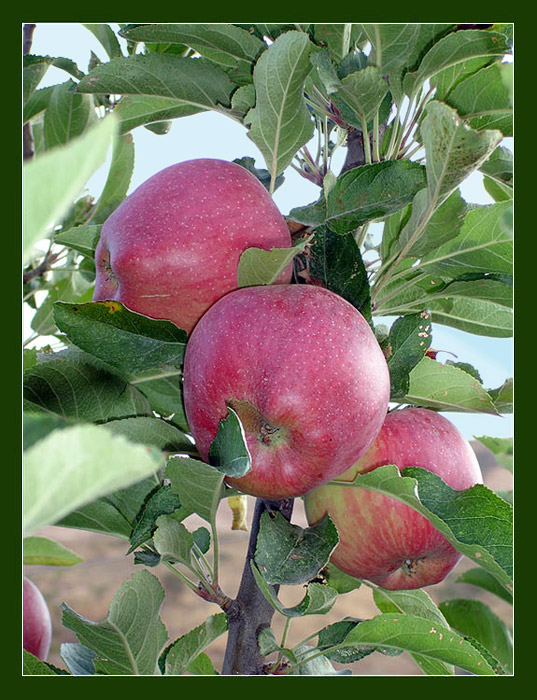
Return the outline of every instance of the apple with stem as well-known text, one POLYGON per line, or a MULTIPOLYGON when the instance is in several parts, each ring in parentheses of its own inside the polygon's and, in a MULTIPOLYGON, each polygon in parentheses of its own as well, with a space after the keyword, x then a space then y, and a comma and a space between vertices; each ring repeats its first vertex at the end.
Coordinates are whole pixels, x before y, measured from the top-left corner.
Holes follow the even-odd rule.
MULTIPOLYGON (((265 249, 291 247, 292 243, 287 225, 270 194, 256 177, 240 165, 216 159, 196 159, 169 166, 151 177, 126 198, 104 223, 96 250, 96 278, 93 301, 118 300, 131 310, 153 318, 170 320, 189 333, 201 315, 220 297, 237 288, 237 269, 241 254, 250 246, 265 249)), ((292 265, 278 278, 277 283, 288 283, 291 279, 292 265)))
POLYGON ((236 411, 243 425, 252 463, 250 472, 241 477, 226 479, 227 483, 248 494, 276 500, 298 496, 344 472, 368 449, 379 431, 387 412, 390 386, 386 360, 368 323, 357 309, 335 293, 317 286, 297 284, 243 288, 228 294, 211 307, 195 327, 186 348, 184 367, 184 401, 187 418, 200 455, 207 461, 210 445, 217 433, 219 421, 227 416, 227 406, 236 411))
POLYGON ((449 420, 437 412, 427 409, 410 407, 390 412, 373 444, 360 460, 331 483, 314 490, 305 496, 306 516, 310 524, 317 523, 327 512, 336 526, 340 540, 330 559, 334 565, 353 577, 368 580, 390 590, 413 589, 442 582, 462 556, 427 519, 409 506, 388 496, 358 487, 342 486, 336 482, 352 482, 358 474, 367 473, 383 465, 394 464, 400 469, 412 466, 422 467, 439 476, 454 489, 463 490, 483 481, 477 458, 470 444, 449 420))
POLYGON ((50 614, 45 600, 39 588, 28 578, 24 576, 23 581, 23 648, 41 660, 45 661, 49 653, 52 631, 50 614))

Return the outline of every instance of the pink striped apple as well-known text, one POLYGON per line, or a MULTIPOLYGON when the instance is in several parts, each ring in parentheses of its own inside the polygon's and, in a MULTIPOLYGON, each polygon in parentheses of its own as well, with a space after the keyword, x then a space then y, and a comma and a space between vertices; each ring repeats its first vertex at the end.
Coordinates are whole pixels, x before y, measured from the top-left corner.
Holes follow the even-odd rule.
MULTIPOLYGON (((311 491, 305 498, 306 515, 310 524, 317 523, 327 512, 335 523, 340 539, 331 559, 334 565, 351 576, 371 581, 384 588, 393 590, 418 588, 442 581, 458 562, 461 555, 430 522, 416 511, 403 503, 379 493, 333 483, 311 491)), ((359 474, 367 473, 383 465, 394 464, 400 469, 411 466, 421 467, 438 475, 452 488, 462 490, 482 481, 480 467, 470 444, 445 417, 431 410, 411 407, 389 413, 376 439, 365 455, 335 481, 350 482, 359 474)))
MULTIPOLYGON (((241 254, 250 246, 268 250, 273 247, 285 248, 291 246, 290 234, 286 223, 269 193, 253 174, 238 164, 215 159, 197 159, 172 165, 155 174, 129 195, 104 223, 96 250, 96 280, 93 300, 117 300, 133 311, 158 319, 167 319, 189 332, 204 312, 220 297, 237 288, 237 268, 241 254)), ((277 281, 284 283, 290 282, 292 271, 290 266, 277 281)))
POLYGON ((24 576, 23 583, 23 648, 38 658, 44 661, 48 655, 50 647, 52 631, 50 614, 45 599, 37 586, 28 578, 24 576))
POLYGON ((196 326, 187 344, 184 367, 184 404, 189 425, 202 458, 207 460, 209 447, 217 432, 219 421, 226 417, 228 405, 236 411, 243 424, 252 461, 251 472, 239 478, 227 478, 227 482, 245 493, 265 498, 282 499, 298 496, 344 472, 368 449, 379 431, 387 411, 389 396, 389 374, 384 356, 368 323, 356 308, 339 296, 323 288, 310 285, 282 285, 243 288, 226 295, 209 309, 196 326))

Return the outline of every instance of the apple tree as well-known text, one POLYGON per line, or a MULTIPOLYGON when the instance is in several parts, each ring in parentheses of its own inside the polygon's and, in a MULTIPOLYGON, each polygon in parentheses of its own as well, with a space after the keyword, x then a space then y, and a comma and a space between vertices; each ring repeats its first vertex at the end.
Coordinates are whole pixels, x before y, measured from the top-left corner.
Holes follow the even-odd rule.
MULTIPOLYGON (((512 136, 512 24, 202 24, 85 24, 108 54, 104 63, 92 53, 85 67, 65 57, 32 54, 33 24, 23 30, 24 178, 23 291, 33 330, 24 347, 24 564, 73 565, 81 559, 39 531, 47 525, 82 529, 122 539, 138 570, 116 591, 105 620, 91 621, 64 602, 61 622, 78 640, 60 647, 63 669, 24 649, 25 675, 345 675, 366 655, 409 653, 422 674, 511 675, 513 670, 511 629, 486 604, 458 597, 436 604, 425 588, 445 578, 462 555, 474 564, 458 579, 512 603, 512 498, 483 484, 474 453, 442 413, 502 415, 512 412, 512 378, 497 386, 484 386, 478 369, 463 359, 442 361, 432 343, 436 326, 446 325, 468 334, 508 339, 512 334, 512 238, 513 156, 503 140, 512 136), (135 157, 132 130, 146 128, 165 139, 172 122, 211 110, 240 123, 259 152, 259 162, 238 152, 234 162, 281 231, 279 237, 265 240, 249 225, 237 256, 224 236, 189 247, 170 227, 184 212, 185 180, 172 191, 148 184, 136 207, 129 188, 135 157), (238 521, 250 507, 249 543, 235 598, 221 588, 217 511, 229 503, 238 521), (158 575, 165 570, 209 605, 206 621, 178 639, 170 639, 160 614, 165 592, 158 575), (317 200, 280 215, 271 198, 291 168, 319 188, 317 200), (362 586, 372 588, 378 614, 322 624, 338 598, 362 586), (478 205, 464 200, 461 183, 478 172, 492 203, 478 205), (177 320, 203 286, 215 293, 188 326, 177 320), (106 182, 98 198, 82 192, 89 179, 112 150, 106 182), (318 632, 290 645, 287 633, 309 615, 319 616, 318 632), (428 557, 427 536, 435 540, 436 578, 414 575, 428 557), (227 634, 223 667, 213 667, 210 643, 227 634), (366 567, 387 542, 396 549, 395 562, 366 567), (159 298, 190 273, 170 307, 160 313, 159 298), (39 87, 50 65, 66 72, 62 84, 39 87), (302 590, 300 601, 289 608, 281 600, 284 585, 302 590), (308 526, 293 523, 293 508, 305 497, 308 526), (283 637, 275 636, 273 617, 285 618, 283 637), (153 213, 159 207, 168 219, 160 228, 153 213), (119 279, 136 292, 116 294, 119 279), (206 524, 192 530, 192 514, 206 524), (230 268, 230 287, 219 286, 230 268)), ((235 206, 232 222, 253 210, 231 185, 234 169, 202 185, 193 174, 187 221, 225 217, 220 206, 235 206)), ((511 469, 512 440, 491 435, 478 438, 511 469)))

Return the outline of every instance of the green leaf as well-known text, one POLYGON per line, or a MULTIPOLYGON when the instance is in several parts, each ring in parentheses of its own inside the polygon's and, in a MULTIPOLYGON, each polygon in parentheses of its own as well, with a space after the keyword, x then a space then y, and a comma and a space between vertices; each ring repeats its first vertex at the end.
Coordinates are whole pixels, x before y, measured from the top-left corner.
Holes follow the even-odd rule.
POLYGON ((189 116, 211 108, 193 104, 184 100, 165 97, 140 95, 124 95, 115 108, 114 113, 119 120, 119 133, 124 134, 139 126, 155 123, 160 121, 189 116))
POLYGON ((164 591, 157 578, 147 571, 143 570, 134 573, 130 579, 123 584, 112 600, 106 619, 98 623, 85 619, 64 603, 62 621, 63 625, 74 632, 82 644, 97 653, 98 657, 94 659, 94 665, 98 674, 113 675, 159 675, 158 656, 168 637, 165 627, 160 617, 160 610, 164 597, 164 591))
POLYGON ((55 301, 78 302, 85 302, 91 300, 93 292, 92 282, 88 281, 80 271, 64 271, 60 268, 52 273, 50 280, 47 284, 49 291, 43 302, 33 316, 30 323, 32 330, 41 335, 57 335, 58 330, 53 318, 54 306, 55 301))
POLYGON ((28 54, 23 56, 23 104, 26 104, 29 99, 34 93, 37 87, 46 73, 53 60, 50 56, 37 56, 28 54))
POLYGON ((222 613, 218 613, 209 617, 200 625, 175 641, 167 650, 165 658, 165 671, 166 675, 181 675, 190 670, 190 667, 199 655, 205 649, 220 636, 226 632, 228 627, 226 614, 222 613))
POLYGON ((267 47, 264 42, 240 27, 230 24, 169 24, 163 23, 142 25, 122 30, 121 34, 125 37, 136 41, 168 43, 175 43, 189 46, 202 56, 219 65, 239 84, 251 81, 251 75, 256 58, 267 47))
POLYGON ((148 400, 152 409, 163 416, 168 416, 170 421, 181 430, 185 432, 189 432, 188 424, 184 410, 182 392, 182 387, 180 377, 180 372, 178 369, 175 373, 171 371, 158 373, 150 372, 145 375, 141 375, 134 380, 138 389, 148 400))
POLYGON ((122 56, 122 52, 121 47, 113 29, 106 23, 92 24, 84 23, 83 26, 91 32, 98 40, 104 48, 110 59, 122 56))
POLYGON ((368 123, 372 121, 380 106, 389 88, 380 69, 374 66, 368 66, 362 70, 350 74, 343 78, 340 85, 332 96, 333 101, 346 122, 363 131, 368 123))
POLYGON ((60 526, 99 532, 129 540, 138 518, 150 496, 160 484, 159 477, 155 474, 128 487, 110 493, 86 505, 79 507, 57 523, 60 526))
POLYGON ((242 477, 251 470, 251 457, 246 442, 246 438, 243 427, 239 418, 235 411, 227 406, 228 415, 219 422, 217 433, 209 448, 208 458, 211 465, 226 475, 236 478, 242 477))
POLYGON ((512 472, 513 470, 513 438, 498 438, 486 436, 475 437, 493 453, 497 462, 502 466, 512 472))
POLYGON ((416 314, 409 314, 396 320, 390 330, 389 341, 391 353, 388 358, 388 366, 390 374, 391 394, 392 398, 401 397, 407 394, 410 383, 410 372, 424 356, 431 343, 431 327, 428 313, 424 311, 416 314))
POLYGON ((363 487, 394 498, 408 505, 428 519, 446 538, 455 548, 495 576, 508 590, 512 590, 512 506, 480 483, 460 492, 446 485, 439 476, 417 467, 406 468, 400 472, 394 465, 385 465, 366 474, 358 475, 353 483, 354 487, 363 487))
POLYGON ((78 643, 62 643, 60 646, 60 655, 62 659, 66 664, 70 672, 75 676, 88 675, 95 675, 95 669, 93 662, 97 655, 94 651, 78 643))
MULTIPOLYGON (((76 92, 96 94, 140 95, 169 98, 179 101, 184 105, 198 109, 219 109, 220 105, 229 106, 233 85, 224 71, 216 66, 207 63, 203 60, 186 58, 171 54, 152 53, 143 55, 139 54, 124 58, 116 58, 108 63, 99 65, 80 81, 76 92)), ((157 121, 167 117, 160 116, 151 120, 157 121)))
POLYGON ((118 369, 134 373, 167 365, 178 368, 182 363, 186 341, 186 332, 168 320, 156 320, 131 311, 118 301, 105 301, 80 304, 56 303, 54 309, 54 316, 57 326, 76 345, 86 352, 101 358, 118 369))
MULTIPOLYGON (((31 120, 35 120, 32 125, 35 131, 40 123, 34 118, 42 114, 46 108, 54 90, 55 86, 47 87, 35 90, 24 105, 23 110, 23 123, 26 123, 31 120)), ((34 132, 34 142, 36 139, 36 135, 34 132)))
POLYGON ((321 651, 325 652, 325 657, 342 664, 349 663, 354 663, 361 660, 379 649, 373 646, 360 645, 355 647, 350 646, 339 648, 341 643, 349 633, 361 621, 353 619, 347 618, 327 626, 319 631, 317 649, 321 651))
POLYGON ((404 402, 439 410, 462 412, 477 412, 497 414, 497 410, 490 395, 476 379, 460 368, 448 364, 444 364, 425 356, 410 372, 410 383, 404 402))
POLYGON ((89 224, 87 225, 82 225, 71 228, 54 235, 54 242, 59 245, 63 245, 76 251, 91 259, 94 259, 95 249, 100 237, 102 225, 89 224))
POLYGON ((73 418, 79 421, 104 421, 116 418, 122 418, 150 414, 149 406, 145 397, 132 386, 116 375, 96 368, 86 363, 65 359, 52 359, 39 363, 24 373, 23 393, 25 402, 25 410, 42 411, 58 415, 64 418, 73 418))
POLYGON ((430 206, 437 206, 464 180, 489 157, 498 145, 503 135, 498 131, 476 131, 469 128, 457 115, 456 111, 443 103, 432 101, 427 104, 426 111, 420 130, 426 152, 426 162, 427 178, 430 206))
POLYGON ((291 162, 297 151, 312 137, 314 128, 313 122, 305 103, 303 91, 305 81, 312 67, 309 60, 309 56, 312 46, 306 33, 290 31, 278 37, 274 42, 260 57, 255 66, 253 77, 256 94, 256 106, 248 113, 246 120, 251 127, 248 135, 260 149, 271 175, 272 182, 291 162))
POLYGON ((512 274, 513 269, 512 222, 512 202, 502 202, 471 209, 467 214, 458 236, 426 255, 419 265, 433 275, 438 275, 452 279, 468 273, 479 273, 488 274, 495 273, 512 274))
POLYGON ((513 674, 513 655, 512 634, 507 625, 485 604, 478 600, 453 599, 441 602, 439 606, 450 626, 461 634, 476 640, 495 657, 509 674, 513 674))
POLYGON ((92 221, 96 224, 102 224, 119 205, 127 195, 134 168, 135 151, 133 137, 129 134, 116 136, 112 145, 112 158, 106 182, 92 216, 92 221))
POLYGON ((127 553, 129 554, 136 548, 150 539, 156 526, 156 522, 159 516, 172 514, 177 510, 182 507, 178 497, 171 489, 170 485, 164 485, 151 495, 144 504, 139 514, 130 538, 131 545, 127 553))
POLYGON ((171 457, 167 463, 164 476, 170 480, 172 491, 178 495, 182 506, 190 512, 196 513, 209 523, 213 523, 222 494, 224 474, 216 469, 200 461, 186 457, 171 457))
POLYGON ((194 658, 192 662, 188 665, 187 670, 190 674, 197 675, 218 675, 214 668, 213 664, 210 658, 203 652, 194 658))
POLYGON ((261 516, 255 555, 255 562, 267 584, 284 584, 293 585, 307 582, 314 578, 327 563, 338 541, 337 531, 331 519, 327 516, 314 526, 304 529, 288 522, 280 513, 272 514, 266 511, 261 516))
POLYGON ((349 54, 359 42, 364 40, 364 35, 360 25, 347 23, 333 24, 327 24, 323 23, 314 25, 313 30, 316 43, 326 47, 334 61, 339 61, 349 54))
POLYGON ((507 380, 498 389, 489 389, 488 392, 494 402, 496 408, 499 413, 513 413, 513 378, 507 380))
MULTIPOLYGON (((433 300, 429 301, 429 308, 433 322, 456 328, 462 331, 488 337, 511 337, 513 333, 513 312, 503 304, 498 304, 492 301, 482 299, 451 296, 447 298, 433 300)), ((507 292, 512 299, 512 292, 508 287, 507 292)), ((506 287, 500 283, 495 284, 506 287)), ((446 290, 449 295, 450 288, 446 290)))
POLYGON ((124 436, 132 442, 153 446, 168 452, 179 452, 183 450, 192 448, 192 441, 169 422, 155 417, 140 416, 131 418, 118 419, 105 423, 104 426, 114 434, 124 436))
POLYGON ((323 286, 339 295, 357 308, 366 319, 371 323, 371 302, 369 284, 366 269, 357 243, 352 233, 344 234, 337 234, 327 226, 321 226, 315 230, 314 239, 308 251, 309 273, 315 280, 320 280, 323 286))
MULTIPOLYGON (((448 628, 448 622, 428 594, 423 590, 395 591, 388 591, 377 587, 373 592, 375 603, 381 612, 399 612, 424 618, 448 628)), ((425 657, 420 654, 412 653, 412 657, 427 675, 453 675, 454 671, 452 665, 425 657)))
POLYGON ((25 450, 57 428, 64 428, 73 425, 73 421, 69 421, 57 415, 48 415, 40 413, 25 413, 23 415, 23 449, 25 450))
POLYGON ((291 671, 286 675, 311 675, 315 676, 334 675, 350 675, 347 670, 341 671, 337 671, 325 655, 318 656, 315 648, 303 644, 297 651, 297 662, 301 664, 299 667, 291 671))
POLYGON ((241 254, 237 272, 237 279, 238 287, 256 286, 274 283, 287 268, 295 256, 306 248, 312 237, 310 236, 301 240, 290 248, 271 248, 269 251, 254 247, 248 248, 241 254))
POLYGON ((113 134, 117 124, 116 118, 112 115, 100 121, 83 135, 66 145, 57 147, 23 165, 23 185, 24 193, 23 212, 24 228, 23 239, 24 259, 27 260, 30 256, 33 245, 40 239, 45 237, 67 212, 89 178, 104 161, 113 134))
POLYGON ((23 676, 32 675, 58 675, 58 673, 64 674, 65 672, 55 668, 55 667, 39 659, 29 652, 23 649, 23 676))
POLYGON ((337 591, 326 584, 322 584, 313 582, 308 583, 306 593, 301 601, 296 605, 292 607, 284 607, 278 599, 272 586, 267 584, 262 574, 252 560, 250 564, 252 572, 259 588, 267 600, 278 612, 286 617, 300 617, 305 615, 324 614, 331 610, 337 599, 337 591))
POLYGON ((435 98, 439 101, 445 101, 449 94, 458 84, 484 67, 491 64, 496 58, 487 56, 483 57, 471 58, 465 61, 457 63, 437 73, 431 80, 431 84, 435 89, 435 98))
POLYGON ((28 536, 23 539, 23 564, 27 565, 34 564, 54 566, 74 566, 84 559, 68 548, 57 542, 48 538, 39 536, 28 536))
POLYGON ((185 526, 170 515, 161 515, 156 521, 157 528, 153 535, 153 542, 155 547, 163 559, 173 562, 178 562, 189 567, 191 564, 191 552, 194 542, 192 535, 185 526))
MULTIPOLYGON (((248 156, 234 159, 233 162, 250 171, 263 185, 268 190, 270 190, 270 175, 269 171, 263 168, 259 168, 255 167, 255 159, 248 156)), ((285 180, 283 173, 276 178, 274 189, 275 191, 285 180)), ((255 100, 255 91, 251 85, 250 88, 245 87, 244 89, 251 89, 254 96, 254 102, 255 100)), ((237 93, 234 93, 234 99, 237 93)), ((249 105, 253 107, 253 104, 249 105)))
POLYGON ((344 594, 360 588, 362 581, 347 574, 337 568, 329 561, 327 565, 323 570, 322 573, 330 587, 334 588, 338 594, 344 594))
POLYGON ((449 34, 435 43, 425 55, 416 72, 407 75, 404 81, 405 94, 409 94, 419 86, 440 72, 457 64, 478 57, 501 57, 511 52, 511 48, 507 37, 503 34, 490 31, 474 30, 465 30, 449 34))
POLYGON ((513 604, 513 595, 501 585, 494 576, 484 569, 480 568, 472 568, 462 573, 455 581, 476 586, 497 596, 510 604, 513 604))
MULTIPOLYGON (((357 167, 347 171, 338 177, 335 184, 326 197, 326 207, 324 219, 333 231, 342 234, 352 232, 359 226, 373 219, 385 217, 399 210, 412 201, 414 196, 426 183, 424 167, 404 159, 395 161, 386 161, 357 167), (386 196, 387 191, 391 196, 386 196)), ((292 209, 290 213, 290 219, 310 225, 311 205, 305 208, 305 218, 302 213, 302 208, 292 209)), ((318 202, 315 211, 316 219, 320 219, 321 206, 318 202)))
POLYGON ((484 129, 498 129, 505 136, 513 136, 513 112, 508 90, 502 79, 501 67, 500 63, 493 63, 467 78, 456 86, 445 101, 452 107, 456 109, 458 113, 472 128, 480 131, 484 129))
POLYGON ((47 150, 56 146, 63 145, 84 133, 97 119, 92 98, 88 95, 74 94, 73 89, 76 83, 70 80, 64 83, 55 86, 48 103, 44 116, 44 130, 45 142, 47 150))
POLYGON ((385 613, 362 622, 351 630, 339 647, 354 646, 361 644, 372 645, 398 649, 420 654, 428 658, 457 666, 477 675, 494 675, 494 671, 477 649, 458 634, 448 628, 421 617, 396 613, 385 613))
POLYGON ((63 517, 79 507, 115 490, 132 484, 157 471, 163 462, 161 452, 155 449, 133 444, 121 436, 114 436, 102 426, 85 425, 66 428, 52 433, 26 451, 23 468, 24 532, 29 535, 44 526, 57 523, 63 517))

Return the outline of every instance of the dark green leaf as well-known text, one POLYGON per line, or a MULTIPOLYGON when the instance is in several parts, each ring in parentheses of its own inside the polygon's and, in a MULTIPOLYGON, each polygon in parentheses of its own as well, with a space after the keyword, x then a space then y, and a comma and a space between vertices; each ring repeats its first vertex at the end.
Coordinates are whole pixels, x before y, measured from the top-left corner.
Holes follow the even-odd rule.
POLYGON ((343 78, 339 86, 332 96, 334 102, 344 120, 356 128, 365 131, 368 123, 372 121, 388 91, 388 86, 380 69, 375 66, 368 66, 362 70, 350 74, 343 78))
POLYGON ((340 594, 347 593, 357 589, 362 585, 362 581, 351 576, 338 569, 330 561, 322 572, 327 583, 340 594))
POLYGON ((209 617, 200 625, 185 635, 176 640, 166 651, 165 664, 165 671, 166 675, 181 675, 185 673, 201 652, 220 636, 227 631, 227 616, 223 613, 218 613, 209 617))
POLYGON ((388 358, 388 367, 390 372, 391 398, 403 397, 407 394, 410 383, 410 372, 425 355, 431 343, 431 329, 429 315, 426 311, 415 314, 409 314, 396 320, 390 330, 389 340, 390 354, 388 358))
POLYGON ((362 28, 359 24, 339 23, 341 24, 314 24, 313 29, 314 36, 316 43, 327 48, 332 58, 336 61, 340 61, 351 52, 351 55, 356 45, 365 39, 362 28))
POLYGON ((314 238, 307 255, 310 276, 321 281, 322 285, 345 299, 359 310, 366 319, 371 323, 371 303, 369 286, 366 268, 363 262, 359 247, 352 233, 340 235, 331 230, 328 226, 321 226, 316 229, 314 238))
POLYGON ((260 527, 255 554, 255 561, 267 584, 295 584, 304 583, 313 579, 326 564, 338 541, 336 528, 328 515, 315 525, 305 529, 290 523, 279 513, 273 514, 265 511, 261 517, 260 527))
POLYGON ((496 389, 489 389, 488 392, 492 399, 498 412, 501 413, 513 413, 513 379, 507 379, 502 386, 496 389))
POLYGON ((211 108, 192 104, 183 100, 166 97, 139 95, 124 95, 113 111, 120 120, 119 129, 120 133, 124 134, 137 127, 165 120, 189 116, 211 108))
POLYGON ((237 272, 237 283, 239 287, 256 286, 274 283, 289 266, 294 257, 305 249, 312 237, 307 237, 302 239, 289 248, 273 248, 266 250, 255 247, 247 248, 241 255, 237 272))
POLYGON ((194 542, 191 534, 183 524, 169 515, 160 515, 156 521, 156 529, 153 535, 153 544, 163 559, 173 563, 177 562, 190 567, 191 559, 191 553, 194 542))
POLYGON ((508 603, 513 604, 513 595, 503 587, 497 580, 497 579, 484 569, 480 568, 474 568, 463 572, 455 581, 475 586, 476 586, 499 597, 508 603))
POLYGON ((49 149, 59 145, 65 144, 85 132, 89 126, 96 122, 97 117, 91 97, 87 95, 74 94, 73 89, 76 83, 70 80, 65 83, 56 86, 49 99, 44 118, 44 132, 46 148, 49 149))
POLYGON ((119 205, 127 195, 134 167, 134 142, 131 134, 115 137, 112 146, 112 160, 105 185, 92 216, 92 221, 96 224, 102 224, 119 205))
POLYGON ((123 435, 132 442, 153 446, 168 452, 179 452, 183 450, 192 448, 192 442, 172 424, 164 420, 154 417, 134 417, 110 421, 104 424, 105 427, 115 434, 123 435))
POLYGON ((68 675, 65 671, 58 669, 51 665, 39 659, 29 652, 23 649, 23 676, 32 675, 61 675, 65 674, 68 675))
POLYGON ((86 619, 79 615, 64 603, 62 619, 63 625, 74 632, 82 644, 97 653, 94 663, 97 673, 108 675, 159 675, 158 656, 167 638, 167 633, 160 617, 160 610, 164 597, 164 592, 157 578, 147 571, 143 570, 134 573, 130 579, 123 584, 112 600, 107 618, 103 621, 98 623, 86 619))
MULTIPOLYGON (((256 168, 254 158, 247 156, 234 159, 233 162, 243 167, 256 176, 258 180, 262 183, 267 190, 270 190, 270 174, 268 170, 261 168, 256 168)), ((281 185, 282 185, 285 179, 283 173, 276 178, 274 186, 274 192, 281 185)), ((236 92, 233 97, 235 99, 236 92)), ((253 107, 253 104, 249 105, 253 107)))
POLYGON ((507 673, 512 674, 513 670, 513 657, 512 634, 507 625, 483 602, 476 600, 455 599, 441 602, 439 606, 450 626, 466 637, 470 637, 476 640, 499 661, 507 673))
POLYGON ((94 259, 95 249, 99 240, 102 225, 89 224, 74 227, 64 231, 64 230, 54 236, 54 241, 59 245, 63 245, 74 250, 81 253, 90 259, 94 259))
POLYGON ((171 489, 170 485, 164 485, 150 495, 146 502, 143 505, 138 517, 130 538, 131 545, 128 551, 129 554, 136 548, 150 539, 156 526, 156 521, 159 516, 171 514, 182 506, 177 495, 171 489))
POLYGON ((56 415, 48 415, 41 413, 24 413, 23 418, 23 449, 26 449, 46 436, 55 429, 68 427, 74 423, 72 421, 68 421, 56 415))
POLYGON ((57 325, 73 343, 85 351, 103 359, 111 365, 129 372, 138 372, 167 365, 177 367, 181 365, 186 343, 186 333, 170 321, 152 319, 129 310, 119 302, 112 301, 79 304, 57 303, 54 310, 54 317, 57 325))
MULTIPOLYGON (((50 86, 36 90, 35 90, 24 105, 23 112, 23 124, 33 119, 45 110, 52 94, 54 92, 55 86, 50 86)), ((35 128, 38 124, 34 124, 35 128)), ((35 139, 35 133, 34 135, 34 141, 35 139)))
POLYGON ((212 467, 200 461, 186 457, 172 457, 167 463, 164 476, 170 480, 172 491, 178 495, 182 506, 191 513, 195 512, 208 522, 213 522, 222 494, 224 474, 212 467))
POLYGON ((28 100, 34 93, 37 87, 46 73, 53 60, 50 56, 37 56, 29 54, 23 56, 23 104, 26 104, 28 100))
POLYGON ((228 407, 228 415, 219 422, 217 433, 209 449, 208 459, 210 464, 222 473, 235 478, 242 477, 251 470, 251 457, 246 442, 244 430, 240 420, 234 410, 228 407))
POLYGON ((104 23, 94 24, 86 24, 88 23, 82 25, 87 28, 98 40, 104 48, 110 59, 122 56, 122 51, 118 40, 113 30, 109 25, 104 23))

